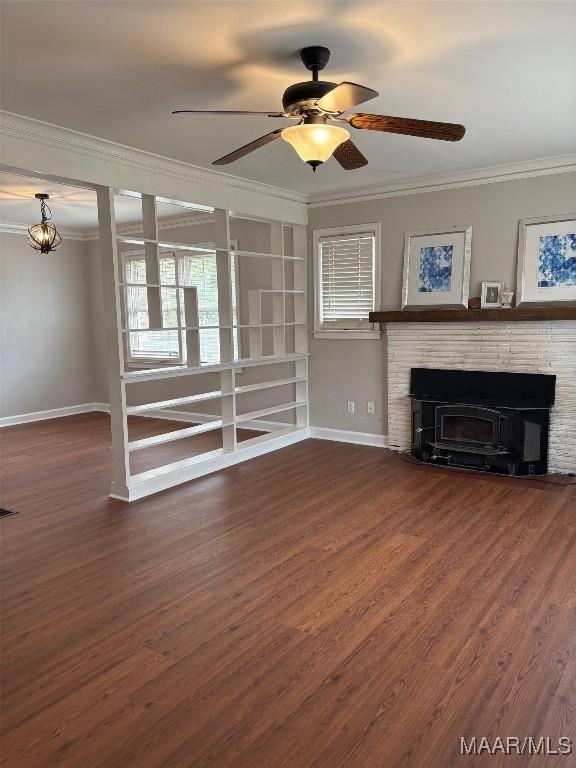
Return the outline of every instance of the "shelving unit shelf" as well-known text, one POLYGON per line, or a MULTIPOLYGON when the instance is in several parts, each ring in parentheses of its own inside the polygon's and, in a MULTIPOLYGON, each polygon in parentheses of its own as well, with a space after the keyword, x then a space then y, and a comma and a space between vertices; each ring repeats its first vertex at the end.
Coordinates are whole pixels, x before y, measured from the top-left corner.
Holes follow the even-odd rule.
POLYGON ((213 244, 168 242, 159 235, 156 196, 142 193, 142 236, 118 236, 116 229, 114 197, 122 193, 106 187, 97 188, 105 307, 108 323, 109 386, 111 409, 113 475, 110 495, 129 502, 308 437, 308 373, 306 307, 306 235, 304 226, 277 221, 252 220, 269 231, 270 251, 242 249, 231 237, 231 223, 237 218, 250 219, 222 209, 213 209, 213 244), (187 444, 182 444, 183 457, 144 471, 131 471, 132 454, 217 431, 221 433, 223 447, 186 456, 187 444), (201 286, 180 283, 178 258, 210 260, 216 275, 217 324, 211 316, 207 325, 201 321, 201 286), (143 334, 170 331, 178 341, 177 361, 136 362, 131 356, 132 333, 143 334), (129 440, 129 418, 140 416, 188 421, 189 425, 179 428, 168 422, 163 433, 129 440), (149 327, 133 327, 129 320, 128 291, 138 288, 144 289, 149 327), (219 361, 202 364, 201 333, 217 331, 219 361), (142 258, 145 280, 133 282, 123 264, 126 251, 129 258, 142 258), (169 283, 159 261, 174 252, 175 275, 169 283), (176 313, 168 318, 163 306, 165 289, 175 295, 176 313), (238 441, 238 428, 262 431, 254 437, 238 441), (240 317, 237 300, 242 285, 247 317, 240 317), (244 281, 258 265, 256 283, 244 281), (263 274, 269 275, 269 285, 263 284, 263 274), (245 353, 234 358, 237 346, 245 353))

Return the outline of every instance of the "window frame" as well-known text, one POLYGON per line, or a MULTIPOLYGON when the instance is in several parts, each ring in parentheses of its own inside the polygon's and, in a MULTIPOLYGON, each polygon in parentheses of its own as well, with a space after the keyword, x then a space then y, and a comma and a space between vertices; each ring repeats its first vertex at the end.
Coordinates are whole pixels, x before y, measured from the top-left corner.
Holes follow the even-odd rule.
MULTIPOLYGON (((139 367, 148 368, 150 363, 160 366, 184 365, 185 361, 182 354, 182 344, 179 338, 179 354, 174 356, 132 355, 130 336, 131 332, 127 329, 125 346, 126 362, 130 367, 139 367)), ((122 282, 126 283, 126 265, 128 260, 140 260, 145 258, 145 250, 139 249, 121 252, 122 276, 122 282)), ((240 282, 239 256, 234 253, 234 274, 236 289, 236 315, 239 323, 240 313, 240 297, 241 293, 240 282)), ((174 256, 176 260, 176 285, 178 285, 178 268, 177 263, 180 251, 168 249, 158 253, 158 258, 174 256)), ((128 329, 128 286, 124 285, 123 296, 124 312, 128 329)), ((216 250, 215 243, 194 243, 200 248, 216 250)), ((230 240, 230 249, 232 253, 238 251, 238 239, 230 240)), ((240 328, 236 328, 237 334, 238 354, 241 355, 241 337, 240 328)), ((142 283, 140 287, 146 287, 146 283, 142 283)), ((169 328, 164 330, 178 330, 169 328)), ((138 328, 131 331, 137 332, 138 328)))
POLYGON ((367 320, 347 319, 323 323, 321 315, 322 303, 321 257, 321 239, 327 237, 334 237, 374 232, 374 264, 373 311, 380 308, 381 288, 381 223, 371 223, 319 229, 313 230, 313 272, 314 294, 314 338, 321 339, 376 339, 381 337, 381 332, 377 324, 371 323, 367 320))

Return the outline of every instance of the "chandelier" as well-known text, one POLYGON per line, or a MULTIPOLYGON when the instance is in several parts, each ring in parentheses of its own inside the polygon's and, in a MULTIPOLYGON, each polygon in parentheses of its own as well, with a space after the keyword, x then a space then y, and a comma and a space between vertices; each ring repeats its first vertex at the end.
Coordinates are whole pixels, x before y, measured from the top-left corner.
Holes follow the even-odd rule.
POLYGON ((41 223, 28 228, 28 242, 31 247, 45 254, 55 251, 62 243, 62 237, 54 225, 48 223, 52 217, 52 213, 50 208, 45 201, 49 199, 49 195, 44 193, 36 193, 35 198, 40 200, 41 214, 41 223))

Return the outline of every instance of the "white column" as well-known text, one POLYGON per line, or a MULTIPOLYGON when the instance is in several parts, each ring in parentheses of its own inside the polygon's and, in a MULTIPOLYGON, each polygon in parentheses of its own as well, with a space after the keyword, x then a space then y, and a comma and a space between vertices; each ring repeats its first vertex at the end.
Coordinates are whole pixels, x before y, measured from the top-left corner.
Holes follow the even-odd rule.
POLYGON ((222 395, 221 402, 221 412, 223 425, 222 432, 223 447, 225 451, 231 451, 235 449, 237 445, 235 419, 236 415, 235 392, 235 373, 234 369, 229 369, 221 372, 220 376, 221 380, 221 391, 222 395))
POLYGON ((262 295, 260 290, 256 289, 252 289, 248 291, 249 317, 249 355, 251 359, 262 359, 262 295))
POLYGON ((271 253, 283 258, 272 258, 272 288, 275 292, 272 295, 273 349, 273 356, 284 356, 286 347, 285 332, 285 297, 284 250, 283 221, 271 223, 271 253))
POLYGON ((184 313, 186 329, 186 343, 187 365, 190 367, 196 367, 200 365, 200 343, 198 325, 199 327, 199 315, 198 308, 197 287, 193 286, 188 286, 183 288, 184 300, 184 313))
POLYGON ((218 290, 218 301, 220 333, 220 362, 230 362, 233 358, 233 344, 232 321, 233 317, 232 304, 231 276, 230 261, 230 232, 228 211, 223 209, 215 209, 214 214, 216 258, 218 290))
POLYGON ((112 443, 112 480, 110 494, 114 496, 127 499, 129 478, 128 436, 125 387, 122 380, 122 374, 124 370, 124 350, 121 325, 122 318, 119 282, 119 267, 114 210, 114 191, 108 187, 98 186, 97 197, 104 308, 106 338, 107 344, 108 382, 112 443))
MULTIPOLYGON (((295 291, 303 291, 302 295, 294 293, 294 321, 299 324, 295 326, 294 337, 295 352, 306 353, 308 348, 307 325, 307 303, 306 298, 307 276, 307 236, 306 227, 295 225, 293 229, 293 255, 302 260, 293 262, 293 286, 295 291)), ((296 400, 308 403, 308 359, 295 362, 295 375, 306 379, 296 385, 296 400)), ((296 410, 296 421, 299 426, 309 426, 309 406, 296 410)))
POLYGON ((308 343, 306 322, 307 318, 306 287, 307 279, 306 261, 307 247, 307 235, 305 227, 296 225, 293 227, 294 249, 294 256, 302 260, 293 262, 294 266, 294 290, 304 292, 294 294, 294 321, 299 324, 295 326, 295 352, 307 352, 308 343))
POLYGON ((144 243, 145 254, 148 309, 149 323, 150 328, 162 328, 161 298, 160 283, 158 252, 158 244, 156 200, 153 195, 142 194, 142 201, 143 233, 145 241, 153 241, 144 243))

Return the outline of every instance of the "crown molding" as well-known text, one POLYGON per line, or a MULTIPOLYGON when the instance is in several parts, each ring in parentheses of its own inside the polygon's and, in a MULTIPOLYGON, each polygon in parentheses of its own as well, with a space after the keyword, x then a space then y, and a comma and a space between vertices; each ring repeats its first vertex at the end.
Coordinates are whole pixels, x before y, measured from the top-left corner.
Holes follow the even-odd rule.
MULTIPOLYGON (((28 236, 28 229, 27 225, 21 223, 0 221, 0 232, 10 234, 15 234, 24 236, 28 236)), ((62 227, 58 226, 57 228, 64 239, 69 240, 85 241, 96 238, 90 237, 87 232, 62 227)))
MULTIPOLYGON (((210 205, 225 207, 250 214, 250 210, 243 210, 233 203, 213 202, 215 198, 224 200, 236 192, 255 196, 249 208, 258 208, 259 200, 261 209, 269 205, 282 207, 289 212, 303 210, 297 217, 303 219, 308 196, 298 192, 191 164, 131 147, 60 126, 0 110, 0 134, 3 140, 5 164, 12 167, 26 169, 25 163, 17 160, 24 156, 29 157, 25 148, 36 146, 69 156, 85 159, 92 172, 83 185, 88 187, 108 183, 103 172, 109 166, 145 174, 152 184, 155 178, 157 187, 159 177, 181 183, 189 184, 191 189, 202 190, 210 205), (10 154, 17 158, 16 162, 11 161, 10 154)), ((41 173, 52 176, 45 159, 44 168, 35 163, 41 173)), ((78 179, 79 174, 70 176, 71 180, 78 179)), ((66 176, 66 168, 60 174, 66 176)), ((115 182, 112 186, 122 186, 115 182)), ((264 212, 263 217, 270 216, 264 212)))
MULTIPOLYGON (((212 213, 199 213, 187 213, 158 219, 158 229, 162 230, 213 223, 214 218, 212 213)), ((58 226, 58 230, 64 238, 69 240, 86 241, 99 240, 99 228, 71 228, 58 226)), ((142 235, 142 222, 125 222, 117 225, 117 233, 123 236, 142 235)), ((0 232, 13 234, 28 235, 27 225, 21 223, 0 221, 0 232)))
MULTIPOLYGON (((158 217, 158 229, 169 229, 187 226, 193 226, 205 224, 210 224, 214 222, 214 214, 210 212, 202 212, 178 214, 168 217, 158 217)), ((122 233, 131 234, 138 233, 141 229, 141 224, 137 223, 132 223, 120 224, 118 228, 122 233)))
MULTIPOLYGON (((576 172, 576 153, 425 177, 415 177, 390 183, 311 194, 302 193, 201 167, 141 150, 59 126, 0 110, 0 135, 5 139, 14 139, 20 150, 36 146, 53 150, 61 157, 70 155, 86 159, 91 170, 97 166, 103 179, 89 179, 77 182, 87 187, 97 184, 114 184, 108 179, 107 168, 139 172, 153 183, 160 177, 189 185, 205 192, 207 197, 231 194, 243 201, 242 195, 252 195, 251 207, 271 204, 288 210, 297 216, 293 220, 306 221, 306 209, 424 193, 499 182, 511 181, 544 175, 576 172)), ((164 220, 164 228, 203 223, 194 213, 184 215, 178 223, 169 223, 174 217, 164 220), (190 221, 183 221, 186 215, 191 215, 190 221)), ((97 237, 95 230, 85 232, 76 230, 67 237, 78 239, 93 239, 97 237)), ((236 204, 222 202, 222 206, 234 210, 241 208, 236 204)), ((21 172, 26 172, 26 162, 13 165, 21 172)), ((284 218, 266 213, 262 218, 284 218)), ((41 170, 43 174, 54 175, 49 171, 41 170)), ((159 194, 154 188, 151 193, 159 194)))
MULTIPOLYGON (((206 224, 212 224, 214 221, 214 215, 208 212, 202 213, 190 213, 180 214, 169 217, 159 217, 157 223, 159 231, 190 226, 196 226, 206 224)), ((138 235, 142 235, 142 222, 131 222, 119 223, 116 228, 118 234, 123 236, 138 235)), ((99 239, 99 232, 98 228, 87 229, 80 233, 82 235, 81 239, 88 240, 95 240, 99 239)))
POLYGON ((357 188, 348 190, 344 189, 309 195, 308 207, 313 208, 352 203, 432 192, 485 184, 511 181, 546 175, 576 172, 576 153, 494 166, 426 177, 414 177, 398 182, 357 188))

